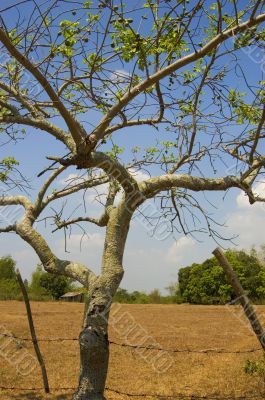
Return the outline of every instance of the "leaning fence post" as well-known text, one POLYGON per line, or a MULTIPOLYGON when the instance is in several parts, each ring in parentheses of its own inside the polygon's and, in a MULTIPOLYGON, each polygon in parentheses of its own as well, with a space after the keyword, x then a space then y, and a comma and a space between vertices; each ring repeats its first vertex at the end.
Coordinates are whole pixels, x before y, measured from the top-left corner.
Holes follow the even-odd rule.
POLYGON ((218 247, 213 252, 213 253, 219 262, 223 269, 226 275, 228 280, 232 287, 234 291, 244 310, 245 314, 249 321, 255 334, 265 352, 265 332, 260 322, 255 310, 246 294, 245 293, 243 288, 235 272, 226 257, 223 251, 218 247))
POLYGON ((38 343, 37 339, 34 325, 32 315, 30 304, 26 288, 23 281, 19 271, 17 268, 16 273, 17 279, 21 289, 23 296, 26 308, 29 326, 32 339, 32 341, 36 355, 38 361, 41 369, 44 388, 44 389, 46 393, 50 393, 50 392, 47 373, 43 357, 42 356, 38 343))

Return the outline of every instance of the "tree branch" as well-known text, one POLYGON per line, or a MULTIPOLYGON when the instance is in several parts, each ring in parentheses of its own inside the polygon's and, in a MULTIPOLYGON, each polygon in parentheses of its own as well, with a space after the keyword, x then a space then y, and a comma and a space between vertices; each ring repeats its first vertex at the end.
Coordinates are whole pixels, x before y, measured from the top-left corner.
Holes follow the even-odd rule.
POLYGON ((57 191, 48 196, 43 200, 42 204, 42 208, 44 208, 52 201, 69 195, 77 192, 83 189, 87 189, 91 188, 96 187, 109 182, 109 177, 104 175, 104 176, 85 181, 81 183, 62 190, 61 191, 57 191))
POLYGON ((235 27, 226 30, 217 35, 199 50, 192 53, 176 61, 155 73, 134 87, 123 95, 120 99, 107 113, 102 119, 98 125, 90 135, 89 138, 92 148, 95 148, 96 143, 106 135, 106 130, 113 119, 128 103, 145 90, 149 88, 165 77, 179 69, 202 58, 218 47, 223 42, 239 33, 243 32, 265 21, 265 13, 258 16, 247 21, 235 27))
POLYGON ((89 166, 100 168, 104 170, 104 172, 120 183, 126 193, 132 193, 139 190, 138 183, 123 165, 117 160, 113 159, 106 154, 101 152, 92 152, 89 161, 89 166))
POLYGON ((32 204, 30 200, 27 197, 18 195, 19 196, 1 196, 0 199, 0 206, 15 205, 20 205, 27 209, 32 206, 32 204))
POLYGON ((67 135, 65 131, 57 127, 51 123, 43 119, 34 119, 29 117, 18 115, 7 115, 0 118, 0 123, 19 124, 29 126, 31 126, 49 133, 57 139, 64 143, 67 147, 73 151, 74 149, 74 143, 71 137, 72 136, 67 135))
POLYGON ((14 224, 15 225, 10 225, 6 227, 2 228, 0 228, 0 233, 2 233, 15 232, 16 230, 16 225, 14 224))
POLYGON ((262 115, 259 122, 255 136, 252 148, 249 155, 249 163, 252 164, 253 162, 253 158, 258 145, 259 140, 262 128, 263 128, 265 121, 265 103, 263 107, 262 115))
POLYGON ((153 126, 158 123, 168 123, 168 121, 164 120, 165 121, 161 121, 160 116, 156 118, 133 120, 131 120, 127 121, 127 120, 122 123, 113 125, 106 129, 106 130, 105 134, 108 135, 122 128, 127 127, 140 126, 145 125, 149 125, 153 126))
POLYGON ((74 224, 81 222, 89 222, 94 224, 100 227, 103 227, 107 225, 107 221, 105 217, 106 217, 105 212, 101 217, 97 219, 88 217, 79 217, 74 219, 63 221, 58 221, 56 222, 57 228, 52 231, 53 234, 56 231, 74 224))
POLYGON ((53 232, 66 227, 70 225, 75 224, 79 222, 89 222, 101 227, 107 226, 109 219, 109 215, 114 203, 115 197, 117 193, 117 188, 114 182, 110 182, 108 195, 107 197, 104 211, 100 217, 96 219, 97 218, 84 217, 80 217, 69 220, 61 221, 55 220, 57 227, 53 232))
POLYGON ((55 170, 49 177, 46 181, 43 186, 40 190, 37 196, 37 198, 34 207, 36 211, 38 214, 42 211, 43 201, 44 196, 52 182, 68 167, 62 166, 61 166, 55 170))
POLYGON ((23 106, 30 112, 33 117, 34 118, 38 116, 38 111, 30 102, 25 96, 18 92, 15 88, 10 85, 5 84, 4 82, 0 82, 0 88, 8 93, 14 98, 23 106))
POLYGON ((189 175, 182 175, 168 174, 158 177, 152 178, 140 183, 139 186, 141 191, 146 198, 150 198, 155 196, 159 192, 176 188, 181 188, 188 189, 194 191, 217 191, 221 190, 223 191, 233 187, 242 188, 242 183, 240 178, 235 176, 229 176, 222 178, 206 178, 196 177, 189 175))
POLYGON ((83 143, 85 138, 85 134, 84 130, 71 113, 67 109, 54 90, 46 78, 34 64, 25 56, 13 45, 9 37, 5 31, 0 27, 0 42, 3 44, 10 54, 12 56, 25 68, 32 74, 46 92, 49 97, 52 101, 55 108, 59 111, 61 115, 64 119, 75 142, 76 145, 78 146, 83 143))
POLYGON ((96 280, 96 275, 92 271, 82 264, 69 261, 63 260, 58 259, 52 251, 45 240, 32 226, 32 222, 35 217, 30 209, 25 215, 23 219, 16 226, 16 233, 33 248, 40 259, 46 271, 51 273, 68 276, 69 277, 80 282, 80 283, 86 287, 88 287, 95 278, 96 280))

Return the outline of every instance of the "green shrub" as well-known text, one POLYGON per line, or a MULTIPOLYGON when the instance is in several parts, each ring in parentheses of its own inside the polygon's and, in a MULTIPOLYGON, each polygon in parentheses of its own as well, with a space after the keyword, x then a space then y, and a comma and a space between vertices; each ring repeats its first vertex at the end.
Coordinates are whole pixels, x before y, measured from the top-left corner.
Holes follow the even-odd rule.
POLYGON ((261 378, 265 385, 265 353, 263 356, 263 359, 256 361, 247 360, 244 369, 245 373, 253 376, 257 376, 261 378))

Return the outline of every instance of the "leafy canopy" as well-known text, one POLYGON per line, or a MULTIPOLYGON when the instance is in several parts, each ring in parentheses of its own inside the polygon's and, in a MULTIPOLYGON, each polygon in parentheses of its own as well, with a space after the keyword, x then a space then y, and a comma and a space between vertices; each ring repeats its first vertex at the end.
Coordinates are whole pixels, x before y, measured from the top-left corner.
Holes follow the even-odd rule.
MULTIPOLYGON (((183 301, 196 304, 224 304, 236 298, 230 284, 228 283, 222 267, 218 263, 214 256, 200 264, 195 263, 190 266, 179 269, 179 291, 183 301)), ((265 268, 255 253, 248 254, 244 251, 228 250, 225 254, 235 271, 247 295, 254 301, 262 301, 265 297, 265 268)))

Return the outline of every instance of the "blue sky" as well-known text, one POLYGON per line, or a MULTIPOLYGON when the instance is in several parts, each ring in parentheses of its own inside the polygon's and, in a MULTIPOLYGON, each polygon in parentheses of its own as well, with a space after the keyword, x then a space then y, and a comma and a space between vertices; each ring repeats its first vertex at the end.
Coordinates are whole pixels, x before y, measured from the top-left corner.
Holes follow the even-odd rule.
MULTIPOLYGON (((132 222, 124 257, 125 275, 121 286, 130 290, 144 290, 149 291, 155 288, 162 290, 172 282, 177 280, 177 273, 179 268, 195 262, 199 262, 210 256, 217 244, 207 234, 199 236, 200 242, 191 237, 181 234, 169 235, 161 241, 161 237, 152 237, 150 226, 137 215, 132 222)), ((201 201, 208 206, 209 210, 218 221, 227 225, 219 230, 226 236, 238 235, 234 242, 241 248, 250 248, 254 243, 257 247, 265 242, 263 232, 262 224, 265 213, 265 207, 261 204, 249 205, 246 197, 237 190, 232 190, 224 197, 224 193, 212 193, 207 197, 215 207, 210 206, 200 194, 201 201)), ((2 146, 1 151, 1 157, 12 155, 20 162, 20 167, 24 175, 28 177, 33 189, 29 195, 34 196, 44 178, 37 178, 37 174, 47 166, 46 155, 56 155, 65 153, 64 146, 43 132, 27 128, 27 134, 24 140, 2 146)), ((101 254, 104 240, 104 229, 88 224, 84 226, 88 235, 82 240, 82 251, 80 251, 80 241, 82 237, 82 231, 77 227, 72 229, 72 234, 67 243, 67 253, 65 253, 64 238, 62 232, 51 233, 52 227, 47 226, 43 223, 39 223, 38 228, 54 250, 57 256, 82 262, 97 272, 100 271, 101 254)), ((30 278, 31 274, 39 260, 32 249, 18 237, 13 234, 2 234, 0 244, 0 255, 12 254, 24 278, 30 278)), ((144 147, 155 141, 158 133, 152 128, 141 128, 123 130, 115 136, 116 143, 128 150, 137 145, 144 147)), ((242 54, 242 64, 251 77, 261 76, 261 64, 262 58, 255 57, 242 54)), ((94 192, 87 192, 86 197, 89 216, 98 215, 100 207, 96 201, 94 192)), ((79 206, 76 216, 82 215, 82 195, 74 195, 68 203, 66 209, 68 216, 74 208, 79 206)), ((76 169, 68 170, 56 183, 56 188, 63 187, 65 179, 77 174, 76 169)), ((242 78, 236 78, 236 70, 230 82, 233 88, 242 86, 242 78)), ((235 174, 234 163, 229 163, 227 168, 222 167, 222 174, 235 174)), ((140 180, 147 177, 145 170, 135 176, 140 180)), ((9 210, 4 209, 0 215, 0 220, 4 220, 9 210)), ((260 193, 265 191, 265 185, 259 183, 257 189, 260 193)), ((95 114, 91 113, 90 120, 92 124, 96 122, 95 114)), ((228 242, 223 242, 224 247, 234 246, 228 242)), ((54 205, 59 209, 61 201, 54 205)), ((16 189, 9 194, 18 194, 16 189)), ((48 210, 46 215, 51 215, 48 210)))

